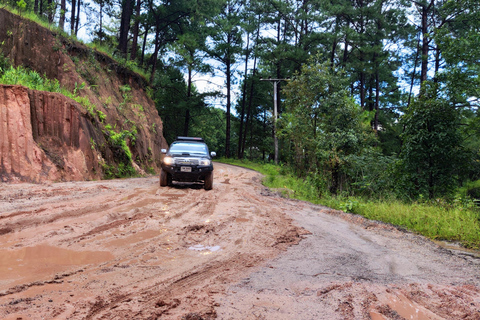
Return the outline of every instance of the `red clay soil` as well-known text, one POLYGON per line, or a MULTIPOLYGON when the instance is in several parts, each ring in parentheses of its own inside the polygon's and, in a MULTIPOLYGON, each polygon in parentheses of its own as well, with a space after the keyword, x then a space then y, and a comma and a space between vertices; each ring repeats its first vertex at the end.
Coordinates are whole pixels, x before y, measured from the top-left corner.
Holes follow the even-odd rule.
POLYGON ((480 303, 478 261, 475 257, 456 254, 420 237, 400 231, 393 227, 301 202, 284 199, 264 188, 260 183, 261 177, 257 172, 222 164, 215 164, 214 190, 205 191, 201 185, 176 184, 172 187, 159 187, 158 177, 103 181, 32 184, 0 184, 0 319, 314 319, 480 319, 480 303))

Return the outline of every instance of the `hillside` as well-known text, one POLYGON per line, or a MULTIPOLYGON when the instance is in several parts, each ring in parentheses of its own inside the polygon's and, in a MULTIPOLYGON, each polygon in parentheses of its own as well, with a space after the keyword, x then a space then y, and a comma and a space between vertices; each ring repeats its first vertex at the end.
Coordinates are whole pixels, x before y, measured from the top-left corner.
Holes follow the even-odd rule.
POLYGON ((9 60, 14 67, 21 66, 34 70, 52 80, 58 79, 60 85, 82 98, 81 104, 58 93, 38 91, 18 86, 0 86, 0 176, 3 181, 19 181, 40 182, 48 180, 58 181, 99 179, 132 173, 157 172, 160 165, 160 149, 167 146, 163 134, 163 125, 153 102, 147 95, 145 79, 117 63, 109 57, 37 24, 0 8, 0 54, 9 60))

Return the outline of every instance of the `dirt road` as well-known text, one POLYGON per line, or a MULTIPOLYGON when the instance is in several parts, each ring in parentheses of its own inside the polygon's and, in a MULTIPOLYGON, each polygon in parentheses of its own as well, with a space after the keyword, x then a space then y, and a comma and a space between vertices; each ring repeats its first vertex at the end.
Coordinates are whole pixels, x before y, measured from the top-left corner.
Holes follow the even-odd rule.
POLYGON ((170 188, 159 188, 157 177, 107 181, 58 183, 37 185, 23 184, 0 184, 0 319, 322 319, 480 319, 480 291, 479 260, 476 255, 444 249, 422 238, 391 227, 302 202, 283 199, 261 186, 261 176, 253 171, 215 163, 214 190, 205 192, 200 185, 176 185, 170 188))

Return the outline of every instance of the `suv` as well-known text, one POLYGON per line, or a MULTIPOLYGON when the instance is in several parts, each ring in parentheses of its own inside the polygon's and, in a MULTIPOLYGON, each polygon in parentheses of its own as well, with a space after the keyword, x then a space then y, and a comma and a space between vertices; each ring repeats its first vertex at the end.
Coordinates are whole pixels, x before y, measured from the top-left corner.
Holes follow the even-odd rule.
POLYGON ((165 156, 162 161, 160 177, 160 187, 172 185, 172 181, 189 182, 204 182, 204 190, 211 190, 213 185, 213 170, 212 157, 216 156, 215 152, 210 153, 207 146, 202 138, 194 137, 177 137, 176 141, 171 144, 169 150, 163 149, 161 151, 165 156))

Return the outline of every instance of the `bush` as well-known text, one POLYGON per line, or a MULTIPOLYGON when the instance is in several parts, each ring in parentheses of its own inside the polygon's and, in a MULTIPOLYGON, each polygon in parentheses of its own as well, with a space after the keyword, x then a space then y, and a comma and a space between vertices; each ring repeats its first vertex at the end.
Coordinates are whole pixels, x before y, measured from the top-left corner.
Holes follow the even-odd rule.
POLYGON ((457 183, 459 174, 458 169, 463 167, 465 153, 461 146, 461 137, 459 133, 459 111, 452 107, 449 102, 436 96, 437 89, 435 84, 424 83, 424 94, 408 108, 402 120, 405 129, 402 135, 403 142, 398 169, 399 187, 398 192, 407 198, 416 199, 422 195, 431 199, 451 194, 457 183))
POLYGON ((463 198, 480 199, 480 180, 475 180, 477 181, 472 181, 468 182, 462 187, 458 190, 459 196, 463 198))

